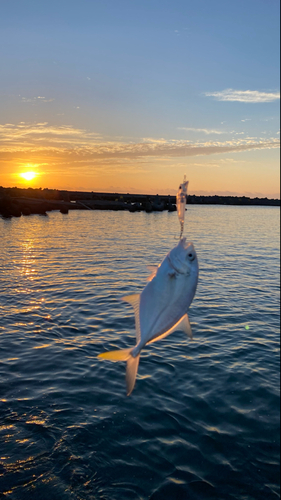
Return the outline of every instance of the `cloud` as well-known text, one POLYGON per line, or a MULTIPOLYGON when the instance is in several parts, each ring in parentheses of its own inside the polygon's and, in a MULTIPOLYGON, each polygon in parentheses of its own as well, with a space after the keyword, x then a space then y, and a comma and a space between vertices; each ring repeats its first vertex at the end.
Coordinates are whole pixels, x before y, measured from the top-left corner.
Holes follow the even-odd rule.
POLYGON ((188 140, 171 140, 147 138, 137 142, 121 140, 108 140, 96 133, 70 126, 56 126, 50 125, 46 122, 34 124, 21 122, 17 125, 12 124, 0 125, 0 136, 1 144, 0 151, 2 158, 4 153, 9 154, 36 154, 68 158, 73 160, 82 159, 90 161, 109 159, 133 159, 137 161, 152 158, 184 158, 194 156, 203 156, 216 154, 247 151, 261 149, 279 148, 279 141, 277 137, 270 138, 236 137, 228 141, 212 141, 192 142, 188 140))
POLYGON ((215 97, 216 100, 221 101, 237 102, 252 103, 257 103, 272 102, 280 99, 280 92, 263 92, 252 90, 240 90, 226 89, 226 90, 215 92, 206 92, 205 95, 209 97, 215 97))
POLYGON ((36 142, 48 139, 50 144, 59 141, 61 144, 66 143, 75 144, 74 139, 76 137, 78 142, 88 144, 89 140, 93 140, 99 136, 99 134, 76 128, 67 125, 63 126, 55 126, 51 125, 47 122, 41 122, 33 124, 21 122, 18 125, 10 124, 0 125, 0 139, 3 141, 17 143, 24 141, 25 145, 31 144, 35 145, 36 142))
POLYGON ((25 97, 21 97, 21 101, 24 103, 27 103, 36 104, 40 102, 52 102, 56 99, 52 98, 48 99, 44 97, 40 96, 36 97, 30 98, 25 97))
POLYGON ((190 131, 195 132, 203 132, 203 133, 208 135, 211 134, 216 134, 218 135, 226 133, 226 132, 221 131, 213 129, 198 128, 186 127, 178 127, 178 130, 190 131))

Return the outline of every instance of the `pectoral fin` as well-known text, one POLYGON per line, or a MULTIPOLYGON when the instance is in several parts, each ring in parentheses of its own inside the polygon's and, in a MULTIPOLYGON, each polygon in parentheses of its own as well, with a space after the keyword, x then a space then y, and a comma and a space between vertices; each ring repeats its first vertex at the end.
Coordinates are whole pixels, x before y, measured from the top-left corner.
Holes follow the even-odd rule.
POLYGON ((136 334, 137 344, 140 340, 141 336, 140 326, 139 311, 140 298, 140 294, 133 294, 126 296, 122 297, 123 301, 127 302, 133 306, 135 315, 135 322, 136 334))
POLYGON ((174 272, 169 272, 168 275, 170 278, 176 278, 176 272, 172 271, 174 272))

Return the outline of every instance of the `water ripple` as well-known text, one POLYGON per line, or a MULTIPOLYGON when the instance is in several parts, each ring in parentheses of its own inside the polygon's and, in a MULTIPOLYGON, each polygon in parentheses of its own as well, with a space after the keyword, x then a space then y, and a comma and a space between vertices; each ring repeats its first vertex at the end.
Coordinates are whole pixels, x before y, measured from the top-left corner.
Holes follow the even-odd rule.
POLYGON ((0 371, 0 496, 10 500, 128 500, 206 500, 268 500, 280 498, 279 479, 280 430, 279 411, 279 265, 279 209, 271 207, 254 207, 188 206, 186 231, 196 246, 200 264, 200 279, 197 293, 189 314, 195 339, 191 343, 181 331, 148 347, 142 353, 135 390, 129 399, 125 395, 125 364, 102 362, 95 357, 104 350, 124 348, 135 343, 134 320, 131 308, 120 300, 123 295, 140 292, 146 283, 147 265, 157 264, 175 243, 174 237, 179 233, 176 213, 130 213, 95 211, 73 211, 66 216, 53 212, 46 218, 35 216, 0 222, 1 240, 0 338, 1 342, 0 371))

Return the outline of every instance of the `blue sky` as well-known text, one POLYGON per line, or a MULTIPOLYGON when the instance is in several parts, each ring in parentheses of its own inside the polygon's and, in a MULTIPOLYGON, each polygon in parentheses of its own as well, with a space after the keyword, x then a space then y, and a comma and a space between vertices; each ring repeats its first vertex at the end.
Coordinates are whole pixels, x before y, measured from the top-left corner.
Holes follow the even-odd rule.
POLYGON ((1 3, 0 34, 1 51, 0 112, 0 185, 12 185, 11 173, 33 166, 38 173, 37 182, 43 187, 73 188, 89 190, 167 192, 175 181, 175 188, 185 172, 189 178, 191 191, 277 196, 279 191, 279 2, 275 0, 213 1, 208 0, 140 1, 127 0, 55 1, 50 2, 10 0, 1 3))

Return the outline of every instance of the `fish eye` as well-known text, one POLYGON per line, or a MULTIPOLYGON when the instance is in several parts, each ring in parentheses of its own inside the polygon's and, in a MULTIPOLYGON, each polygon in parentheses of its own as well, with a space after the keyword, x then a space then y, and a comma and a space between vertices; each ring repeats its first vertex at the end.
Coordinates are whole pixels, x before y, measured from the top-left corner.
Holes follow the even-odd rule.
POLYGON ((196 258, 195 257, 194 253, 190 252, 189 254, 188 252, 188 258, 191 262, 192 261, 196 258))

